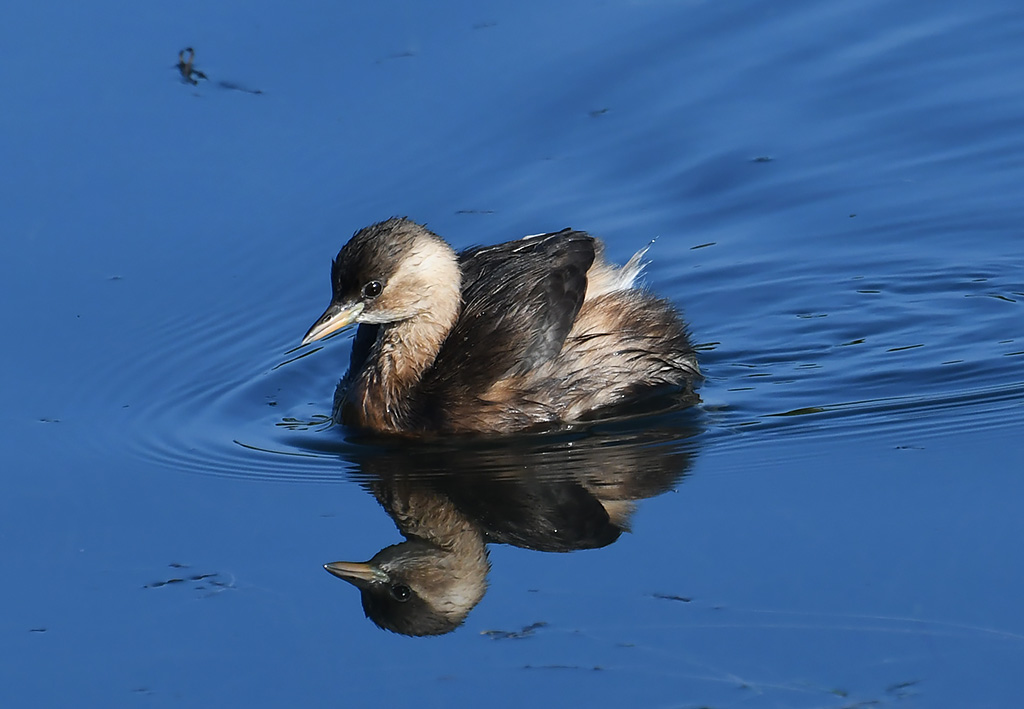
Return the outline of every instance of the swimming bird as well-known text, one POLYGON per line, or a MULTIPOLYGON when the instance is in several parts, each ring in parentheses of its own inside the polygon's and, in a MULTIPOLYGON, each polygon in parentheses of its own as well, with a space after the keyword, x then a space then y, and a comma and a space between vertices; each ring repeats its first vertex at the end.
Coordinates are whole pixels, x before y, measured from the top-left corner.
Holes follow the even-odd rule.
POLYGON ((701 371, 685 325, 673 305, 635 286, 645 248, 619 268, 604 261, 602 243, 585 232, 569 229, 457 252, 442 238, 408 218, 392 218, 358 230, 332 263, 332 302, 303 338, 303 346, 358 322, 349 369, 335 391, 334 416, 340 423, 367 431, 417 436, 434 434, 505 433, 547 429, 603 417, 653 396, 673 392, 692 402, 701 371))

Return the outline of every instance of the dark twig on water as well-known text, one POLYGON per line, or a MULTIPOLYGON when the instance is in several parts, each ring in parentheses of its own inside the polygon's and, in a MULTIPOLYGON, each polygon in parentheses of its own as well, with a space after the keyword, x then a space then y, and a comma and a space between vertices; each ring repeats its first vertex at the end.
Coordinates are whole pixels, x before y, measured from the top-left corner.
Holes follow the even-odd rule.
POLYGON ((208 79, 204 73, 194 68, 194 63, 195 53, 191 46, 179 51, 179 61, 176 65, 182 77, 183 81, 192 85, 198 85, 198 79, 208 79))

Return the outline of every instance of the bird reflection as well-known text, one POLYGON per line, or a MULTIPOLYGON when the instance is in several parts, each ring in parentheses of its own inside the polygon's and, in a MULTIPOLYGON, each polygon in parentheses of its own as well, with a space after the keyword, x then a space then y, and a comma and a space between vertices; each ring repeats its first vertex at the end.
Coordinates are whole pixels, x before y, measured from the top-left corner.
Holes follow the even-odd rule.
POLYGON ((692 416, 687 425, 674 424, 642 432, 590 431, 578 436, 545 437, 485 443, 456 449, 427 444, 370 449, 358 461, 357 478, 389 514, 406 540, 383 549, 366 562, 336 562, 325 565, 327 571, 359 588, 365 615, 383 629, 414 636, 445 634, 457 628, 486 593, 488 569, 487 543, 502 543, 543 552, 563 552, 604 547, 616 541, 628 527, 637 500, 657 496, 675 487, 690 466, 696 449, 692 437, 697 431, 692 416))

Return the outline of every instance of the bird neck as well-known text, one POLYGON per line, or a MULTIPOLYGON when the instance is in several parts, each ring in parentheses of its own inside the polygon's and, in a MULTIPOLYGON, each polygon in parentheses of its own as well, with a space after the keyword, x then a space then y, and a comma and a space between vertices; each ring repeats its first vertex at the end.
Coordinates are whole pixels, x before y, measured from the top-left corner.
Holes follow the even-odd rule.
POLYGON ((436 547, 444 561, 443 566, 459 569, 459 574, 470 587, 478 589, 477 602, 486 585, 486 575, 490 569, 484 536, 478 526, 458 509, 446 495, 405 481, 401 481, 386 489, 375 491, 378 499, 388 512, 401 533, 409 539, 419 539, 436 547))
POLYGON ((434 362, 443 342, 451 330, 458 315, 458 301, 453 313, 424 313, 408 319, 382 327, 379 337, 380 346, 378 360, 385 384, 392 389, 407 395, 409 390, 417 385, 425 372, 434 362))
POLYGON ((435 288, 430 295, 430 307, 409 318, 381 326, 371 357, 373 363, 365 369, 358 389, 361 402, 360 422, 378 430, 398 432, 406 430, 415 401, 415 391, 425 373, 433 364, 443 343, 458 319, 461 309, 461 283, 457 267, 454 276, 435 288))
POLYGON ((483 549, 482 535, 477 526, 457 509, 447 496, 429 489, 406 483, 405 489, 398 488, 393 496, 384 503, 399 529, 404 535, 424 539, 439 547, 457 552, 470 553, 477 547, 483 549))

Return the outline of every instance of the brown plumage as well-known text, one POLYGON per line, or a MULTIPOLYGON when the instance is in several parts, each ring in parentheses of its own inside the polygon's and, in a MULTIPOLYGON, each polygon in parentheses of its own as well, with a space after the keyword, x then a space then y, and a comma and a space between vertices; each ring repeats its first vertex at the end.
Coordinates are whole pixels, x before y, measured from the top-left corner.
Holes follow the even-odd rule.
POLYGON ((344 424, 371 431, 415 435, 438 433, 502 433, 549 428, 597 418, 655 394, 678 393, 690 398, 701 373, 684 324, 671 304, 634 287, 643 251, 621 268, 604 263, 601 243, 586 233, 569 229, 456 253, 445 241, 422 226, 403 218, 393 218, 358 231, 339 253, 332 267, 333 302, 303 338, 306 345, 356 321, 360 326, 354 342, 350 367, 335 394, 335 418, 344 424))

